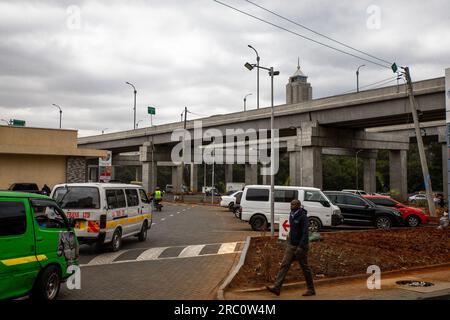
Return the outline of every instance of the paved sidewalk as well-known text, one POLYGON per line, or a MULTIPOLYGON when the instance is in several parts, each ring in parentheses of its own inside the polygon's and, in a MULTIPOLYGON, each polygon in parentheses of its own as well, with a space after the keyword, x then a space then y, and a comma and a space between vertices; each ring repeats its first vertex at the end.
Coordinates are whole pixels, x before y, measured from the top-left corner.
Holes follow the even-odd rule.
POLYGON ((440 297, 447 300, 450 299, 450 267, 443 267, 441 268, 425 269, 420 271, 404 272, 386 275, 385 278, 381 273, 381 289, 377 290, 369 290, 366 285, 368 276, 363 279, 351 280, 340 282, 327 283, 321 284, 318 282, 316 288, 317 295, 313 297, 301 297, 306 287, 300 286, 293 288, 285 287, 279 298, 266 290, 252 291, 231 291, 225 292, 225 299, 230 300, 266 300, 270 299, 279 300, 380 300, 409 300, 426 299, 440 297), (398 280, 414 280, 425 281, 434 283, 434 286, 422 288, 416 288, 396 285, 398 280))

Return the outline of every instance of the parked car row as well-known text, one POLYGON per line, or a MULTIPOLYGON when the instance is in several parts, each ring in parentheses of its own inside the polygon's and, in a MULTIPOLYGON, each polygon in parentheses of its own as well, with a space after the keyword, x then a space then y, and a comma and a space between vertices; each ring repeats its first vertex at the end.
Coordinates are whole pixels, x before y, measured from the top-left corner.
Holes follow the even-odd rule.
MULTIPOLYGON (((290 211, 290 202, 295 199, 301 200, 303 207, 307 210, 310 224, 310 231, 314 232, 326 227, 337 226, 341 224, 357 226, 371 226, 381 229, 389 229, 393 227, 404 226, 415 227, 429 222, 429 218, 421 209, 407 206, 387 196, 377 195, 370 195, 360 190, 330 191, 323 191, 315 188, 297 187, 275 186, 274 206, 275 212, 275 223, 278 223, 279 216, 290 211)), ((270 226, 270 186, 254 185, 245 186, 244 191, 238 191, 226 196, 222 196, 220 205, 234 212, 236 217, 249 223, 253 230, 260 231, 270 226)))

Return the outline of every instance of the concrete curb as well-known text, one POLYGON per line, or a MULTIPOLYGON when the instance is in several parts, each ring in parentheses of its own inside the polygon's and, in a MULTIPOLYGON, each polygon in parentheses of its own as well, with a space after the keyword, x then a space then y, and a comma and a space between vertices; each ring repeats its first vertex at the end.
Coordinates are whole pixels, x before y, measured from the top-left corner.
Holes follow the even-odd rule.
POLYGON ((225 300, 224 293, 224 292, 234 278, 240 270, 243 265, 244 265, 247 253, 250 245, 251 237, 247 236, 244 246, 244 247, 241 253, 240 259, 237 265, 236 266, 227 277, 220 287, 217 293, 217 296, 218 300, 225 300))
MULTIPOLYGON (((327 279, 320 279, 314 281, 316 285, 324 285, 335 284, 352 280, 356 280, 365 279, 368 277, 368 274, 359 274, 357 275, 331 278, 327 279)), ((383 272, 383 276, 387 275, 402 274, 412 272, 425 270, 438 269, 444 267, 450 267, 450 263, 445 263, 443 264, 439 264, 426 266, 407 269, 394 270, 383 272)), ((305 283, 303 280, 302 282, 288 283, 290 284, 283 285, 283 289, 294 289, 301 288, 305 287, 305 283)), ((251 288, 240 290, 233 291, 235 292, 244 293, 249 292, 247 293, 255 292, 266 291, 266 287, 257 287, 255 288, 251 288)))

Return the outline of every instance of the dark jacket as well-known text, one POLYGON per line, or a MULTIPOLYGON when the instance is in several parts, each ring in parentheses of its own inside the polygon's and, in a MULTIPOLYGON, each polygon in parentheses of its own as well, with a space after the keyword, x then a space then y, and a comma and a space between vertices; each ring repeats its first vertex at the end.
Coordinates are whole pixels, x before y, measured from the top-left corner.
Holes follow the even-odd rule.
POLYGON ((307 211, 302 208, 295 211, 291 211, 289 221, 290 227, 289 240, 291 245, 300 247, 305 248, 308 246, 309 238, 309 222, 307 216, 307 211))

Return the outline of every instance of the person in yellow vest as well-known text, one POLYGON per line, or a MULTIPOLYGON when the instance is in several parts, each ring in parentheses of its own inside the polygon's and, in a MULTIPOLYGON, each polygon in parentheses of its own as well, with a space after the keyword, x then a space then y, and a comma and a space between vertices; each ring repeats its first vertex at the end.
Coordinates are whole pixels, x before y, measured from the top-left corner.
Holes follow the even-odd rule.
POLYGON ((154 206, 156 207, 162 200, 162 196, 163 196, 162 192, 159 187, 156 187, 155 190, 152 195, 153 196, 154 206))

